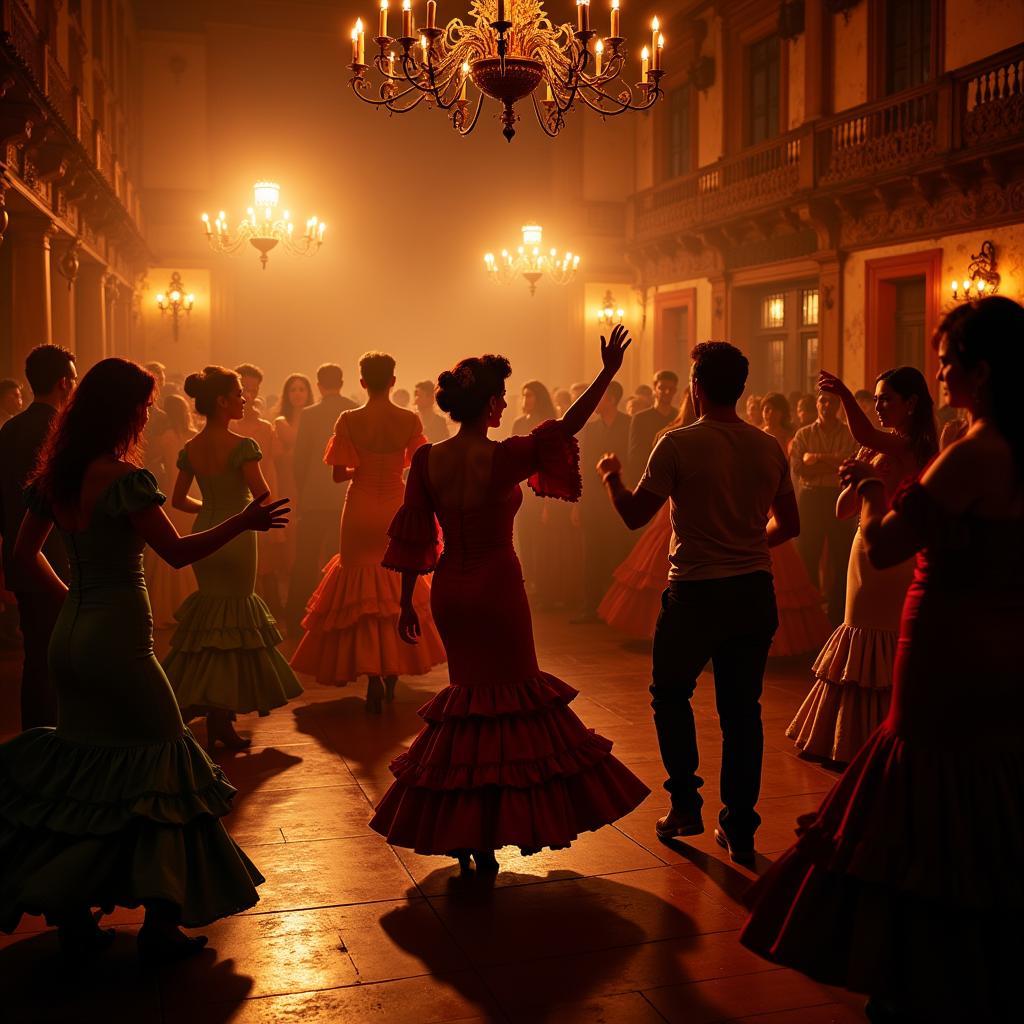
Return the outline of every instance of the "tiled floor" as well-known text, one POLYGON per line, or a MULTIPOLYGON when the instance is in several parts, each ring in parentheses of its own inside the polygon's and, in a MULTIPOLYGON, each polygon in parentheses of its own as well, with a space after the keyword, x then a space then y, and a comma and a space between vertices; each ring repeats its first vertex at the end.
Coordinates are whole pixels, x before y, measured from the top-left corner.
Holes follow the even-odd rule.
MULTIPOLYGON (((661 844, 652 827, 666 806, 647 693, 648 656, 603 627, 571 627, 558 615, 541 615, 536 624, 541 664, 582 691, 573 706, 586 722, 614 740, 617 752, 654 790, 643 805, 616 825, 585 836, 569 850, 523 858, 510 850, 501 854, 502 869, 493 888, 461 877, 449 861, 392 849, 366 827, 372 805, 389 782, 387 763, 419 730, 416 709, 445 679, 444 672, 400 683, 396 700, 379 719, 365 715, 359 689, 309 687, 301 700, 267 718, 242 720, 254 741, 251 751, 221 759, 240 796, 227 825, 267 877, 257 908, 207 928, 211 946, 200 958, 174 968, 148 972, 137 966, 132 939, 141 914, 119 912, 117 942, 110 952, 77 971, 65 964, 42 921, 27 918, 14 936, 0 938, 0 1019, 15 1024, 50 1021, 208 1024, 294 1022, 309 1024, 469 1022, 588 1024, 700 1024, 738 1020, 753 1024, 842 1024, 863 1020, 860 997, 830 990, 756 958, 735 941, 743 916, 741 897, 754 874, 729 862, 708 833, 686 844, 661 844)), ((796 758, 782 731, 807 687, 806 663, 772 664, 764 697, 766 740, 759 868, 788 845, 796 815, 815 806, 834 778, 827 770, 796 758)), ((696 697, 709 825, 717 809, 718 728, 710 678, 705 677, 696 697)), ((17 660, 11 653, 0 658, 0 730, 10 729, 17 660)))

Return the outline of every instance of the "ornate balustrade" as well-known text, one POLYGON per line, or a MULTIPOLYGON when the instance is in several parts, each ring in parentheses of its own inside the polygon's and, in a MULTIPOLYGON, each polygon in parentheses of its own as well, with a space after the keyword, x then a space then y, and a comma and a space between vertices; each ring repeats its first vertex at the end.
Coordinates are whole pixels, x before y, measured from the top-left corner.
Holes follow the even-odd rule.
POLYGON ((983 145, 1006 139, 1020 140, 1024 134, 1024 48, 1016 47, 988 59, 958 70, 953 75, 960 126, 960 144, 966 146, 983 145))

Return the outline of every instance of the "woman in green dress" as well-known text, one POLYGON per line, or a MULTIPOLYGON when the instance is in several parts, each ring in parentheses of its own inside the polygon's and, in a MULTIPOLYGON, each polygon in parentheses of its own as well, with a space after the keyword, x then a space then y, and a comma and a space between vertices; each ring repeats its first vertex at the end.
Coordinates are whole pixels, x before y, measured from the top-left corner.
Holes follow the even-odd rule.
POLYGON ((0 931, 13 932, 23 913, 39 914, 58 927, 62 948, 73 953, 104 947, 114 932, 100 929, 91 908, 146 907, 145 921, 137 936, 141 955, 152 960, 178 959, 203 948, 205 937, 187 937, 178 926, 198 927, 256 904, 262 876, 227 833, 219 819, 229 812, 235 791, 184 726, 169 683, 153 652, 151 614, 141 558, 146 543, 174 567, 193 563, 252 531, 282 527, 286 521, 282 500, 265 506, 262 496, 210 531, 181 538, 161 508, 164 498, 148 470, 137 468, 137 451, 153 396, 154 378, 135 363, 107 358, 89 370, 55 425, 27 493, 28 509, 16 543, 15 559, 21 571, 65 600, 50 643, 50 667, 59 698, 58 726, 30 729, 0 747, 0 931), (54 525, 65 543, 71 566, 71 584, 65 588, 42 553, 42 546, 54 525))
MULTIPOLYGON (((193 566, 199 588, 182 603, 175 616, 178 621, 164 666, 186 720, 198 713, 206 713, 208 749, 219 742, 229 749, 242 749, 251 743, 234 732, 233 716, 256 711, 262 716, 302 693, 300 682, 276 648, 282 639, 270 610, 255 592, 257 557, 256 535, 248 532, 193 566)), ((263 457, 256 442, 230 431, 230 422, 241 418, 245 403, 237 373, 215 365, 188 376, 183 386, 207 424, 180 452, 172 502, 176 509, 196 514, 195 531, 210 529, 244 508, 253 495, 269 491, 258 462, 263 457), (193 479, 198 481, 202 501, 188 496, 193 479)))

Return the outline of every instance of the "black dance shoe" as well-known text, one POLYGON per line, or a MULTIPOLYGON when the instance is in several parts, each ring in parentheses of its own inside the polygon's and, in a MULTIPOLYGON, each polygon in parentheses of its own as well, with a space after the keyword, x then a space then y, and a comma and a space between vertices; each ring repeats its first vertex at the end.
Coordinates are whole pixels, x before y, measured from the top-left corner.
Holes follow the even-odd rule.
POLYGON ((385 690, 384 695, 384 699, 386 703, 390 703, 394 701, 395 694, 398 678, 395 674, 384 677, 383 681, 385 690))
POLYGON ((383 701, 385 693, 384 683, 380 676, 369 676, 368 681, 365 702, 365 709, 368 714, 381 714, 383 701))
POLYGON ((684 814, 673 809, 668 814, 658 820, 655 825, 655 830, 659 839, 665 840, 680 837, 696 836, 704 833, 705 829, 700 811, 690 814, 684 814))
POLYGON ((741 841, 728 836, 723 828, 719 827, 715 829, 714 838, 718 845, 729 852, 731 860, 744 866, 752 866, 755 862, 755 851, 752 837, 748 840, 741 841))
POLYGON ((144 925, 137 934, 137 949, 141 960, 148 965, 172 964, 190 958, 198 954, 207 946, 208 937, 204 935, 196 936, 187 936, 178 930, 168 931, 149 929, 144 925))

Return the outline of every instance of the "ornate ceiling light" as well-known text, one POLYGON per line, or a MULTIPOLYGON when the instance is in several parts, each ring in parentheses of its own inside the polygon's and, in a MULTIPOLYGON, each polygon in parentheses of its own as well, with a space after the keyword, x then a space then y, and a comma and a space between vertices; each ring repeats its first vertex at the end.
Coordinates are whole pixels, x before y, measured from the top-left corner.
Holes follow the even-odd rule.
POLYGON ((269 252, 279 244, 291 255, 315 255, 322 243, 326 226, 314 216, 306 220, 304 234, 296 239, 289 211, 285 209, 279 217, 277 211, 281 187, 275 182, 261 181, 254 185, 254 205, 248 208, 246 219, 242 221, 233 235, 230 230, 225 212, 221 210, 211 226, 209 214, 203 213, 201 218, 207 239, 214 252, 233 254, 247 241, 259 251, 262 268, 266 269, 269 252))
POLYGON ((626 65, 625 39, 620 35, 619 0, 610 0, 610 34, 602 39, 591 27, 591 0, 576 0, 577 24, 556 25, 547 17, 542 0, 472 0, 469 24, 455 18, 442 29, 436 25, 437 2, 428 0, 426 28, 416 29, 411 0, 402 0, 400 38, 388 35, 389 0, 380 0, 379 20, 372 63, 384 81, 373 91, 368 80, 363 21, 358 20, 352 34, 351 86, 357 98, 393 113, 406 113, 424 102, 447 112, 454 129, 465 136, 477 125, 486 96, 500 102, 503 135, 511 142, 519 116, 514 105, 529 96, 540 127, 552 138, 564 127, 565 115, 579 103, 605 117, 649 109, 661 95, 662 57, 665 42, 658 18, 653 18, 651 44, 641 51, 640 82, 630 86, 622 75, 626 65), (470 113, 469 82, 480 92, 474 110, 470 113), (537 98, 542 85, 544 98, 537 98))
POLYGON ((581 258, 569 251, 560 255, 555 247, 546 252, 542 251, 543 231, 541 225, 531 224, 522 226, 522 244, 518 246, 514 254, 504 249, 497 258, 490 251, 484 255, 485 268, 494 283, 508 285, 521 276, 528 282, 531 296, 535 294, 537 283, 543 276, 556 285, 567 285, 574 278, 581 258))
POLYGON ((180 318, 189 315, 195 305, 195 296, 191 293, 187 293, 180 272, 174 271, 169 282, 167 292, 158 293, 155 298, 156 304, 160 311, 162 316, 170 314, 172 319, 172 330, 175 341, 178 337, 180 318))

